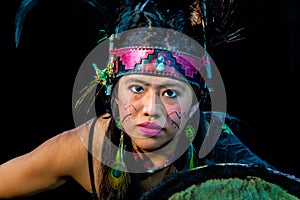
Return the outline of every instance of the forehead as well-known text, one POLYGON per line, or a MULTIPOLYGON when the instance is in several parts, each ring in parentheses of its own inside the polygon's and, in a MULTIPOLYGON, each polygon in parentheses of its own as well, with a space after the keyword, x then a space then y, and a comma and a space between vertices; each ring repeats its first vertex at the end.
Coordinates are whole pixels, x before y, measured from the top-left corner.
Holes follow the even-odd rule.
POLYGON ((133 74, 131 75, 127 75, 120 78, 119 83, 119 87, 123 85, 126 85, 134 83, 139 83, 145 85, 149 85, 155 86, 153 85, 161 86, 165 86, 176 87, 184 89, 190 88, 190 85, 186 82, 171 78, 167 77, 155 76, 149 75, 145 75, 133 74))

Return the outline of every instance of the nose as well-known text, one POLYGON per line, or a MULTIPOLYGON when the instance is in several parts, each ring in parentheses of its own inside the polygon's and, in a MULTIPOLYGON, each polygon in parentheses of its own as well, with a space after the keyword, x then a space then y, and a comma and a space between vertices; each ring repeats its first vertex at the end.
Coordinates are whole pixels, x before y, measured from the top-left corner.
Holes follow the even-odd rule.
POLYGON ((157 94, 154 90, 153 92, 152 90, 147 92, 147 95, 145 95, 145 99, 143 107, 143 112, 145 116, 150 117, 159 117, 161 114, 163 110, 163 107, 161 99, 159 94, 157 94))

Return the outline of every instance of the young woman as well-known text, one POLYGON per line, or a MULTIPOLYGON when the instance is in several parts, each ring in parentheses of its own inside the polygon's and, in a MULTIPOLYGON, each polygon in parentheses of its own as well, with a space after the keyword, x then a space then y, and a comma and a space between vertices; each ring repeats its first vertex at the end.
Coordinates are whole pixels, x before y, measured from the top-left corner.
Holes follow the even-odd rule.
MULTIPOLYGON (((153 186, 160 182, 166 175, 183 170, 188 170, 204 164, 241 162, 268 165, 257 157, 236 138, 229 128, 221 124, 220 134, 211 132, 219 140, 209 155, 200 159, 198 155, 201 145, 208 147, 213 144, 203 144, 209 121, 204 114, 205 108, 203 103, 207 103, 208 97, 204 79, 200 72, 208 63, 203 56, 195 57, 191 52, 206 53, 202 49, 197 49, 198 45, 186 36, 172 30, 152 27, 135 29, 113 37, 113 46, 110 50, 110 60, 106 68, 101 69, 94 64, 96 72, 96 79, 100 89, 94 93, 98 94, 94 104, 103 104, 103 98, 108 112, 99 111, 96 118, 92 119, 76 128, 60 134, 46 142, 33 151, 1 165, 0 170, 1 183, 0 188, 1 198, 6 198, 31 194, 56 187, 64 183, 68 178, 72 178, 82 185, 85 189, 102 199, 111 198, 119 199, 132 197, 136 198, 153 186)), ((219 118, 220 123, 216 122, 210 128, 214 130, 223 120, 219 118)))
MULTIPOLYGON (((218 86, 221 79, 211 79, 210 72, 215 70, 213 62, 205 50, 196 41, 176 30, 183 30, 184 26, 180 23, 175 29, 155 28, 151 26, 147 28, 134 28, 154 23, 161 24, 163 28, 168 22, 160 19, 159 10, 156 4, 147 2, 138 4, 139 8, 131 9, 136 15, 128 16, 124 10, 122 17, 127 16, 126 20, 121 21, 114 34, 110 37, 109 59, 105 68, 98 65, 95 56, 101 56, 100 51, 93 51, 86 63, 95 69, 95 80, 85 94, 96 96, 88 104, 95 105, 95 114, 84 123, 76 115, 74 119, 77 127, 59 134, 42 144, 33 151, 4 163, 0 167, 0 199, 27 196, 58 187, 70 179, 74 179, 91 194, 93 199, 137 199, 170 174, 191 170, 199 166, 210 165, 218 163, 234 163, 253 164, 268 168, 273 168, 254 154, 236 137, 226 123, 225 114, 214 109, 220 99, 225 97, 221 95, 216 99, 209 86, 214 86, 215 92, 219 93, 218 86), (147 13, 147 5, 151 11, 157 11, 154 16, 147 13), (142 15, 146 17, 135 21, 137 15, 142 15)), ((82 99, 78 99, 81 103, 76 106, 82 107, 82 99)), ((214 71, 214 77, 218 77, 214 71)))

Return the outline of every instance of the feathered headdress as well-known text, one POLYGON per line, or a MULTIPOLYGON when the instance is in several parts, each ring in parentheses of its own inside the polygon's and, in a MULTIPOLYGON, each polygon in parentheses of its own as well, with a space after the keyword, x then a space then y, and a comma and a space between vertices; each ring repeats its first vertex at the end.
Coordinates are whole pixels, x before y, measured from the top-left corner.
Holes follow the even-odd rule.
MULTIPOLYGON (((159 0, 147 0, 143 1, 133 0, 83 0, 82 2, 99 13, 99 18, 94 21, 100 21, 99 34, 99 40, 94 42, 99 43, 107 39, 112 35, 121 33, 134 28, 145 27, 157 27, 169 29, 180 32, 196 40, 211 56, 220 44, 235 42, 241 39, 240 32, 242 29, 235 28, 232 18, 236 7, 236 2, 233 0, 184 0, 175 1, 159 0)), ((83 90, 84 92, 75 106, 81 103, 85 99, 90 99, 95 97, 89 92, 94 90, 97 84, 99 84, 106 87, 106 93, 109 94, 112 87, 112 76, 113 67, 111 62, 106 68, 102 70, 95 63, 93 66, 96 72, 95 79, 92 83, 83 90)), ((15 21, 15 42, 18 47, 25 18, 29 11, 41 1, 39 0, 23 0, 18 9, 15 21)), ((207 78, 211 78, 211 71, 209 63, 206 67, 207 78)), ((93 105, 84 109, 89 110, 93 105)), ((212 88, 207 89, 212 91, 212 88)))

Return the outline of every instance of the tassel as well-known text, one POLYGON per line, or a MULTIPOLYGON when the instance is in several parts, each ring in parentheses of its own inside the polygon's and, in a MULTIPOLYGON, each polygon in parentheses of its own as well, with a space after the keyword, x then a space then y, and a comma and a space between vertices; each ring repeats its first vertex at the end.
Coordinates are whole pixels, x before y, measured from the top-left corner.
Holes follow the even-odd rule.
POLYGON ((130 179, 129 175, 126 171, 126 169, 123 157, 124 141, 124 134, 122 131, 121 135, 119 147, 116 156, 116 160, 113 166, 108 174, 108 179, 110 186, 111 189, 109 197, 112 198, 121 199, 125 197, 128 188, 130 183, 130 179))

